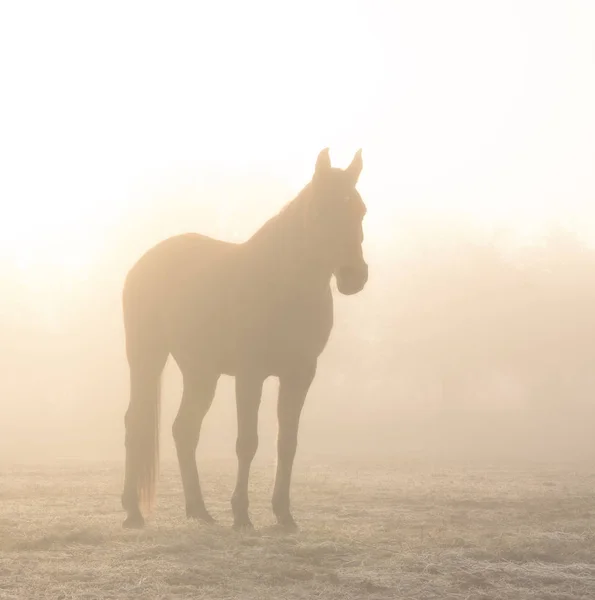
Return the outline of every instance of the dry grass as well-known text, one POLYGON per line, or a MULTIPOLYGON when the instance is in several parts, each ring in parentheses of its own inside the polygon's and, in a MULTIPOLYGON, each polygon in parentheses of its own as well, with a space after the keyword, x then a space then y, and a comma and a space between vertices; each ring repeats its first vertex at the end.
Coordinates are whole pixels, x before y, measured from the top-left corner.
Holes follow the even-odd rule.
POLYGON ((124 531, 120 526, 123 515, 119 505, 121 465, 70 465, 4 470, 0 477, 0 598, 86 598, 250 598, 399 599, 593 599, 595 595, 595 470, 585 466, 499 468, 492 466, 456 466, 404 463, 321 463, 302 461, 296 471, 293 490, 295 513, 302 530, 293 535, 276 532, 270 511, 271 465, 256 465, 252 482, 252 514, 258 531, 246 535, 232 531, 229 504, 235 465, 226 461, 201 464, 207 504, 221 524, 211 527, 186 521, 177 467, 168 463, 161 476, 157 511, 144 532, 124 531))

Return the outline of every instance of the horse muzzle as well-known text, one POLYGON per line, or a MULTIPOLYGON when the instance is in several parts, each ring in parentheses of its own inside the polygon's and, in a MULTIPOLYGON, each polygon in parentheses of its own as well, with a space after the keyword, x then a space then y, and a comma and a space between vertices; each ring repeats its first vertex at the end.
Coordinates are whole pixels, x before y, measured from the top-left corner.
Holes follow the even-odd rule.
POLYGON ((339 292, 344 295, 352 295, 362 291, 368 280, 368 267, 367 263, 363 262, 355 266, 344 266, 337 269, 335 275, 339 292))

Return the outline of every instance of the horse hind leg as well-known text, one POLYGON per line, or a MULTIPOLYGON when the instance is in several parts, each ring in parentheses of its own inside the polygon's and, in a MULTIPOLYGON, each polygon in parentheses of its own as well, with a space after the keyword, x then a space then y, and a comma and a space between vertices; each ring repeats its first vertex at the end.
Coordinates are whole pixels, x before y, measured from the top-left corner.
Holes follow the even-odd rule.
POLYGON ((128 515, 123 524, 124 528, 143 528, 144 522, 142 507, 147 513, 151 510, 154 499, 158 466, 161 375, 168 356, 168 350, 156 339, 141 339, 131 340, 129 335, 127 342, 127 350, 130 373, 130 401, 125 417, 125 445, 126 451, 124 488, 122 496, 122 505, 128 515))
POLYGON ((182 373, 183 377, 183 392, 181 404, 172 428, 178 458, 185 499, 187 517, 198 519, 211 523, 215 521, 205 507, 200 484, 196 461, 196 451, 199 440, 202 422, 210 407, 214 397, 219 376, 216 372, 199 371, 194 369, 184 369, 182 373))

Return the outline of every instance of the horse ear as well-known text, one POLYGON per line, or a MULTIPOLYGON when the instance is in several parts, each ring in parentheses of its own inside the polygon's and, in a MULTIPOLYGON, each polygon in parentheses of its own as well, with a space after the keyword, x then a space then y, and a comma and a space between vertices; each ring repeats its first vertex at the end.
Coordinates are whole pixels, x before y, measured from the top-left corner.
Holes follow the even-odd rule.
POLYGON ((323 172, 331 169, 331 163, 329 153, 329 148, 325 148, 318 155, 315 167, 315 174, 319 174, 323 172))
POLYGON ((361 173, 363 167, 362 154, 362 149, 360 148, 356 153, 351 163, 347 168, 346 171, 352 179, 355 185, 357 182, 361 173))

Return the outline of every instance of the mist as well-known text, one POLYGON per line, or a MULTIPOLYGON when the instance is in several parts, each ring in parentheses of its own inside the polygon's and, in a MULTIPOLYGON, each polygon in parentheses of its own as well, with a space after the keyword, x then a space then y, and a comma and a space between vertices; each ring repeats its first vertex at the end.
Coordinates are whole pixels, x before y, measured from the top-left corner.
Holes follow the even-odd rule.
MULTIPOLYGON (((0 2, 0 596, 15 598, 341 598, 497 598, 516 600, 595 598, 595 435, 595 3, 591 0, 389 0, 344 0, 177 2, 56 2, 0 2), (151 401, 129 419, 126 453, 124 420, 130 396, 122 301, 126 275, 146 251, 171 236, 191 232, 241 244, 294 199, 322 167, 323 194, 313 185, 273 226, 273 244, 257 243, 226 272, 236 277, 245 257, 259 261, 258 275, 222 289, 248 298, 234 317, 253 314, 266 339, 318 340, 291 323, 278 334, 262 320, 262 296, 250 285, 272 272, 297 279, 312 265, 300 257, 303 218, 329 234, 316 249, 337 261, 341 292, 333 278, 334 326, 301 414, 294 464, 296 405, 282 407, 282 430, 277 454, 277 378, 266 379, 255 438, 251 382, 246 383, 242 433, 236 450, 235 381, 222 375, 213 404, 202 423, 195 467, 191 454, 196 434, 183 418, 176 428, 181 468, 171 430, 182 396, 182 374, 171 356, 162 374, 159 480, 154 482, 156 394, 142 359, 134 381, 151 401), (332 210, 317 224, 305 200, 329 200, 332 210)), ((154 271, 185 288, 186 263, 170 278, 160 259, 137 272, 126 297, 128 317, 154 271)), ((289 383, 284 399, 298 400, 308 369, 289 383)), ((312 325, 329 325, 322 303, 314 305, 312 325)), ((167 308, 189 306, 163 295, 167 308)), ((195 324, 210 325, 204 310, 195 324)), ((296 308, 303 322, 307 299, 296 308)))
MULTIPOLYGON (((363 294, 348 298, 335 294, 335 326, 302 415, 299 456, 380 456, 384 457, 523 458, 555 460, 590 459, 595 449, 590 425, 595 417, 593 364, 594 354, 595 251, 572 233, 558 227, 531 244, 521 245, 503 231, 491 236, 473 229, 417 223, 388 244, 366 248, 371 280, 363 294)), ((80 278, 57 272, 31 287, 18 270, 3 268, 3 311, 0 322, 3 374, 0 392, 4 417, 0 426, 0 454, 11 462, 68 459, 122 460, 123 454, 123 419, 128 399, 128 373, 124 347, 121 298, 124 276, 142 252, 169 235, 195 229, 223 239, 242 241, 289 199, 291 191, 271 187, 269 200, 253 201, 263 193, 256 185, 252 193, 241 179, 245 198, 238 198, 238 210, 220 221, 197 189, 194 202, 172 198, 165 212, 154 210, 113 226, 107 253, 80 278)), ((203 425, 198 457, 233 457, 236 431, 233 379, 221 377, 215 402, 203 425)), ((162 447, 165 459, 175 457, 170 429, 181 399, 181 377, 171 357, 163 377, 162 447)), ((260 459, 272 460, 275 454, 277 380, 266 382, 260 417, 260 459)), ((221 185, 218 194, 234 193, 234 185, 221 185)))
MULTIPOLYGON (((87 458, 122 460, 128 385, 120 297, 126 272, 146 249, 172 234, 194 231, 232 241, 244 241, 298 192, 310 178, 316 153, 328 145, 338 165, 363 146, 365 164, 359 189, 368 206, 364 244, 371 277, 365 292, 353 298, 336 297, 336 322, 303 413, 298 457, 307 454, 417 456, 584 458, 592 456, 593 332, 595 104, 592 4, 584 2, 427 3, 304 3, 287 12, 264 0, 243 8, 228 3, 170 10, 154 7, 94 10, 61 6, 31 14, 15 5, 1 18, 5 94, 0 108, 2 176, 0 183, 0 353, 4 373, 0 381, 0 457, 5 461, 87 458), (263 13, 277 21, 269 28, 263 13)), ((232 383, 222 377, 213 408, 205 420, 198 456, 232 455, 236 428, 232 383)), ((172 360, 163 377, 163 456, 173 457, 170 427, 180 401, 181 380, 172 360)), ((261 415, 259 458, 274 456, 276 381, 267 381, 261 415)))

